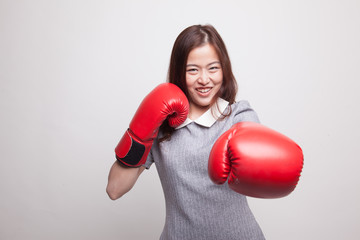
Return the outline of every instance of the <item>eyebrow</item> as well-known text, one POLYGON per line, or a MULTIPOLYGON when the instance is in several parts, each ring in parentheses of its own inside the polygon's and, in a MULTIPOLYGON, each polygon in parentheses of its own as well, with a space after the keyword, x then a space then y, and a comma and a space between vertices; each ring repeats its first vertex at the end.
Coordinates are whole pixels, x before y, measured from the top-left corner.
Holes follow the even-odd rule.
MULTIPOLYGON (((212 62, 206 65, 206 67, 207 67, 214 64, 220 64, 220 61, 216 61, 212 62)), ((194 64, 187 64, 186 67, 190 67, 193 66, 198 67, 198 65, 194 64)))

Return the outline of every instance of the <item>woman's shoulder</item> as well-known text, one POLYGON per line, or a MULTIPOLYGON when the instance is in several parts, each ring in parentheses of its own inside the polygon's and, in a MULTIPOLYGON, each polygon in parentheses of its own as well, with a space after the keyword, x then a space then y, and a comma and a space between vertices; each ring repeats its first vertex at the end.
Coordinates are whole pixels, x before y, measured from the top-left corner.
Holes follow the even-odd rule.
POLYGON ((234 124, 238 122, 245 121, 259 122, 259 120, 257 114, 250 104, 248 100, 240 100, 230 105, 231 111, 231 118, 233 118, 234 124))
POLYGON ((241 113, 245 111, 252 110, 254 110, 253 109, 250 104, 248 100, 241 100, 234 102, 235 103, 229 105, 229 107, 231 111, 231 115, 236 115, 241 113))
POLYGON ((233 110, 236 110, 234 109, 241 111, 243 109, 245 109, 250 108, 250 104, 248 100, 241 100, 237 101, 230 105, 233 110))

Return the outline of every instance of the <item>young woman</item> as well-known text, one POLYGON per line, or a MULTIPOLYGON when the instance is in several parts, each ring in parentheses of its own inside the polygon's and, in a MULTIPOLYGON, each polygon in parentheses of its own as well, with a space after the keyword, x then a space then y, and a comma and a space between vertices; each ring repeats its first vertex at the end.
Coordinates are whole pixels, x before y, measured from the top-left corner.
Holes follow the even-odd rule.
POLYGON ((263 234, 248 205, 246 197, 230 189, 228 185, 216 185, 210 180, 208 172, 208 162, 210 151, 216 140, 236 123, 244 121, 251 122, 259 122, 258 117, 247 101, 235 102, 237 90, 237 84, 232 72, 230 60, 224 43, 217 31, 210 25, 195 25, 187 28, 178 36, 173 47, 168 75, 168 82, 179 87, 181 93, 172 93, 167 96, 168 91, 168 85, 164 85, 158 88, 145 99, 130 125, 129 129, 120 142, 116 150, 118 160, 113 165, 110 171, 107 191, 111 199, 117 199, 130 190, 141 173, 155 163, 164 190, 166 205, 166 222, 160 239, 198 239, 228 239, 265 239, 263 234), (146 132, 137 123, 148 116, 147 111, 157 111, 149 108, 162 108, 155 106, 160 95, 173 105, 172 95, 178 98, 174 106, 166 106, 166 110, 176 108, 175 114, 171 110, 169 114, 156 119, 147 119, 151 126, 146 132), (166 120, 177 116, 176 124, 166 120), (181 94, 187 97, 185 101, 181 94), (190 107, 186 106, 187 99, 190 107), (133 152, 140 153, 139 157, 133 152), (188 115, 184 119, 183 114, 188 115))

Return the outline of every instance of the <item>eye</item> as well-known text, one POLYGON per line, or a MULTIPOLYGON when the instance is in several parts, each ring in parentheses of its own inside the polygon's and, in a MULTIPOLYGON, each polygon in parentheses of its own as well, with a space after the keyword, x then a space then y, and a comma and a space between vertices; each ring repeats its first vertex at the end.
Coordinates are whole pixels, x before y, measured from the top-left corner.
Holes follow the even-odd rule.
POLYGON ((198 69, 194 68, 189 68, 185 71, 191 74, 196 74, 198 71, 198 69))
POLYGON ((215 72, 219 70, 220 68, 220 66, 211 66, 209 69, 210 72, 215 72))

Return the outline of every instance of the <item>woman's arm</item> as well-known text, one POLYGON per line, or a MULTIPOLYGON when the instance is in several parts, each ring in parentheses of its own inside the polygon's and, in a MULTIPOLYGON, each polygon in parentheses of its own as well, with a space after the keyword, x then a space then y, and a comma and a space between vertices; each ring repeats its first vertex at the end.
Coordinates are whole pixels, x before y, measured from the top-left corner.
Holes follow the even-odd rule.
POLYGON ((109 173, 108 180, 108 184, 106 190, 107 194, 109 195, 110 199, 115 200, 119 198, 129 191, 131 190, 141 173, 144 171, 145 167, 142 166, 138 168, 130 168, 122 166, 117 160, 112 166, 109 173))

